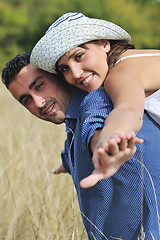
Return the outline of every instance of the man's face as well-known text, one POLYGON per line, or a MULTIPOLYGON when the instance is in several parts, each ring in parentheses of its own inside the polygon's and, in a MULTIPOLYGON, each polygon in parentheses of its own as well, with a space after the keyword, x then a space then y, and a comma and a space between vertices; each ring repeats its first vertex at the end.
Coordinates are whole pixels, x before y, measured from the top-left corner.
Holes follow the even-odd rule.
POLYGON ((65 84, 54 75, 43 71, 39 69, 31 64, 26 65, 17 75, 15 79, 9 84, 9 90, 14 97, 16 99, 26 108, 33 114, 39 118, 44 119, 42 120, 50 121, 56 124, 60 124, 60 123, 64 122, 65 117, 70 103, 71 97, 70 91, 65 84))

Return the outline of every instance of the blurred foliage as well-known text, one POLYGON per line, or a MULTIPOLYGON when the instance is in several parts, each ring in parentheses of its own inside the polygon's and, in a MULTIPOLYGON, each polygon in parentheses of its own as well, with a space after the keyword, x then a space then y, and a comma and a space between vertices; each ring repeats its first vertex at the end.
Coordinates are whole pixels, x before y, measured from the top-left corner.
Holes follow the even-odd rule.
POLYGON ((4 0, 0 4, 0 71, 4 67, 5 63, 17 54, 26 51, 31 50, 36 43, 44 34, 48 28, 58 17, 67 12, 72 12, 74 11, 81 12, 91 17, 99 18, 114 22, 122 27, 132 35, 132 43, 134 43, 137 48, 160 48, 160 0, 112 0, 114 1, 106 0, 40 0, 4 0))

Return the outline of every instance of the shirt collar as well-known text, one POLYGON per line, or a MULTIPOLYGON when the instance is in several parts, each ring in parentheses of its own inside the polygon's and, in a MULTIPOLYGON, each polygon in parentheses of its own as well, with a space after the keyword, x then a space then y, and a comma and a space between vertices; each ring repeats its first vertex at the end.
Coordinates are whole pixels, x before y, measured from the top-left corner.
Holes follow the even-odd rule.
POLYGON ((68 111, 66 115, 66 119, 77 119, 81 103, 85 97, 85 96, 89 93, 82 90, 77 88, 76 87, 72 97, 69 107, 68 111))

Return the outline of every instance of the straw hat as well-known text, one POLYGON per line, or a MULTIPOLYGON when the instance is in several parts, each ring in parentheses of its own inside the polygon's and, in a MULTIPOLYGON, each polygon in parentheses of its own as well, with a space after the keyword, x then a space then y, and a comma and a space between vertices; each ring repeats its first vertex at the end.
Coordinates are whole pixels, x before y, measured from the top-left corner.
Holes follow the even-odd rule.
POLYGON ((46 33, 38 42, 35 46, 32 51, 30 60, 32 64, 39 68, 52 73, 56 73, 55 69, 55 65, 58 59, 73 48, 78 46, 86 42, 99 39, 118 40, 123 40, 130 41, 131 39, 130 35, 123 29, 117 25, 107 21, 98 19, 91 18, 87 17, 81 13, 74 12, 76 13, 67 13, 62 16, 50 26, 46 33))

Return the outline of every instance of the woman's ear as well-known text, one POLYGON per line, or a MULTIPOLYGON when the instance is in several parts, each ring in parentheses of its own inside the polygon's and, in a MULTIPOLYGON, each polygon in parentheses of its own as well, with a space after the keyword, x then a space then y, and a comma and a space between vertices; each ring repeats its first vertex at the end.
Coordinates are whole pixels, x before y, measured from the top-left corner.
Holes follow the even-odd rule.
POLYGON ((98 39, 98 44, 104 47, 105 52, 108 53, 110 50, 110 42, 108 40, 104 39, 100 39, 99 41, 98 39))

